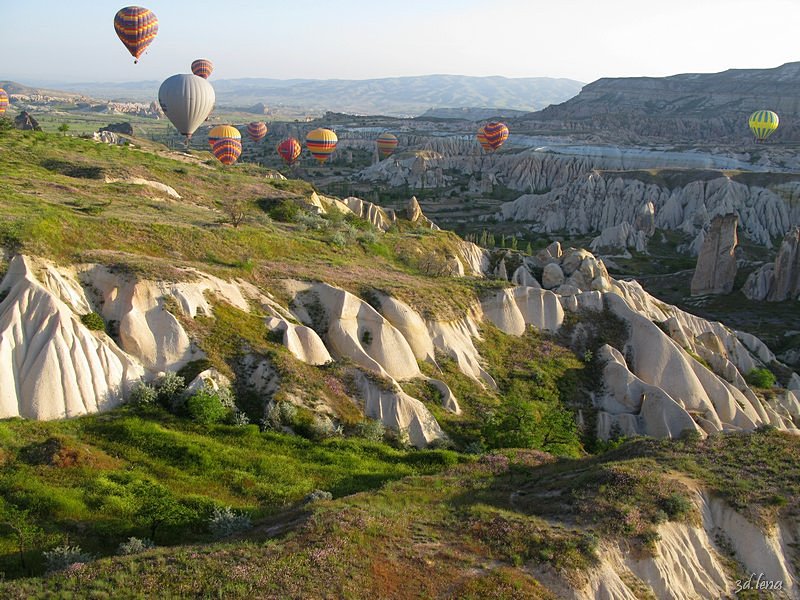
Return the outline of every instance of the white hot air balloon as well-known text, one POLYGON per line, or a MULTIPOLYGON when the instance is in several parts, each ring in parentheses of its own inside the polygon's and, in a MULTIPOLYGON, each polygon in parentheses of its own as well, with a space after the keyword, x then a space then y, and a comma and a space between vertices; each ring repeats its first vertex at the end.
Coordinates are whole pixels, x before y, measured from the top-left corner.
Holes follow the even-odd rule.
POLYGON ((206 119, 214 107, 215 99, 215 93, 211 84, 204 78, 191 74, 178 74, 170 77, 161 84, 158 94, 159 103, 164 113, 181 134, 189 138, 206 119))

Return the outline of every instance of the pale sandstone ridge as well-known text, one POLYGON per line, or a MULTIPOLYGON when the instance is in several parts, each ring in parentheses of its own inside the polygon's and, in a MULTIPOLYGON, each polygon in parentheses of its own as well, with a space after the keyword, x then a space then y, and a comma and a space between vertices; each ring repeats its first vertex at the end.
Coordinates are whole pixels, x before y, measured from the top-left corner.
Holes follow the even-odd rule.
POLYGON ((0 398, 0 419, 18 416, 42 420, 72 417, 109 409, 121 403, 129 386, 144 373, 137 360, 119 349, 105 333, 89 331, 78 316, 92 311, 79 286, 67 284, 72 273, 62 273, 50 264, 19 256, 12 259, 0 288, 5 297, 0 306, 0 398), (46 288, 43 280, 58 291, 46 288))
POLYGON ((749 298, 755 300, 779 301, 792 300, 800 300, 800 227, 795 227, 786 233, 774 263, 765 265, 750 275, 741 291, 749 298))
POLYGON ((652 554, 634 553, 621 544, 605 542, 599 552, 600 562, 589 574, 588 581, 575 587, 556 579, 552 588, 562 597, 584 600, 607 598, 635 600, 642 597, 642 588, 654 597, 667 600, 693 600, 697 598, 722 598, 732 596, 738 579, 745 573, 763 574, 762 580, 782 583, 781 590, 770 597, 796 599, 798 574, 792 564, 793 546, 797 539, 797 529, 794 523, 779 522, 769 530, 762 530, 719 499, 710 498, 703 490, 694 489, 691 493, 696 507, 701 516, 701 525, 673 522, 658 526, 659 539, 652 554), (740 568, 735 573, 727 566, 728 548, 733 551, 733 558, 740 568))
POLYGON ((148 187, 168 196, 174 199, 180 200, 182 198, 175 189, 170 186, 159 182, 136 177, 124 178, 114 178, 106 177, 104 182, 109 184, 116 183, 123 183, 148 187))
POLYGON ((737 269, 735 250, 738 242, 736 232, 738 218, 734 213, 722 216, 717 216, 712 220, 709 232, 705 235, 703 244, 699 254, 694 275, 691 282, 691 295, 722 294, 728 294, 732 291, 737 269))

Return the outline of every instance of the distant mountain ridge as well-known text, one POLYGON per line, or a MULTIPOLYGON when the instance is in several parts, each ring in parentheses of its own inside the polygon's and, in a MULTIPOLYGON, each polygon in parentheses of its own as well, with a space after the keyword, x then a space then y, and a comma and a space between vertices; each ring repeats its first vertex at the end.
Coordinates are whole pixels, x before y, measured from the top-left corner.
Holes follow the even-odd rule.
POLYGON ((800 61, 768 69, 732 69, 717 73, 699 74, 683 74, 660 78, 651 77, 603 78, 585 86, 577 96, 557 105, 553 105, 528 116, 526 120, 558 122, 593 130, 615 130, 644 138, 663 138, 708 141, 732 141, 748 138, 747 118, 753 111, 766 108, 778 112, 782 125, 773 137, 775 141, 800 141, 800 61))
MULTIPOLYGON (((358 80, 315 80, 307 79, 285 80, 258 78, 232 79, 214 79, 212 74, 211 81, 215 88, 218 104, 222 106, 245 107, 260 103, 270 106, 299 106, 311 112, 330 111, 363 114, 384 114, 394 116, 415 116, 433 108, 494 107, 528 112, 541 109, 551 104, 565 101, 576 94, 584 84, 575 80, 540 77, 533 78, 477 77, 454 75, 434 75, 358 80)), ((149 100, 158 86, 158 82, 144 82, 60 84, 59 88, 94 96, 130 100, 149 100)))

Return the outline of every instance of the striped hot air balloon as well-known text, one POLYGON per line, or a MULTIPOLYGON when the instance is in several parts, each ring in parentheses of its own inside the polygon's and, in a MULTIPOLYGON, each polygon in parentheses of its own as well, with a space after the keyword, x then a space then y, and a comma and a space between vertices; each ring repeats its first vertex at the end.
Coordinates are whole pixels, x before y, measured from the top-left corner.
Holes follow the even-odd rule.
MULTIPOLYGON (((482 127, 479 131, 479 136, 482 131, 489 149, 486 148, 482 142, 481 143, 485 150, 490 151, 494 151, 501 147, 507 139, 509 135, 509 130, 505 124, 498 122, 491 122, 482 127)), ((478 141, 481 141, 480 136, 478 141)))
POLYGON ((259 142, 267 135, 268 131, 267 125, 262 122, 252 122, 247 125, 247 133, 251 140, 255 143, 259 142))
POLYGON ((155 38, 158 32, 158 19, 152 11, 146 8, 135 6, 131 6, 120 9, 116 14, 114 20, 114 27, 119 38, 126 47, 137 63, 139 58, 155 38))
POLYGON ((233 139, 241 141, 241 134, 238 129, 230 125, 217 125, 209 130, 209 145, 213 148, 214 143, 222 139, 227 138, 233 139))
POLYGON ((213 71, 213 64, 210 60, 204 59, 198 59, 193 61, 191 65, 191 70, 193 74, 201 77, 207 80, 213 71))
POLYGON ((335 149, 338 141, 336 134, 331 130, 323 128, 318 128, 308 133, 306 139, 306 146, 314 158, 321 164, 326 162, 335 149))
POLYGON ((382 158, 387 158, 394 153, 398 145, 398 139, 395 135, 385 132, 378 136, 376 141, 378 150, 382 158))
POLYGON ((484 151, 489 152, 493 150, 491 146, 488 141, 484 132, 484 127, 480 127, 477 133, 477 139, 484 151))
POLYGON ((294 138, 286 138, 278 144, 277 149, 278 153, 288 165, 294 164, 301 154, 302 149, 300 143, 294 138))
POLYGON ((0 115, 3 115, 6 111, 9 104, 9 97, 6 91, 0 88, 0 115))
POLYGON ((224 165, 230 165, 236 162, 242 153, 242 144, 240 139, 230 138, 221 138, 214 142, 212 148, 212 152, 217 159, 224 165))
POLYGON ((779 126, 779 118, 777 114, 770 110, 760 110, 753 113, 749 118, 748 123, 750 128, 754 135, 756 142, 764 142, 779 126))

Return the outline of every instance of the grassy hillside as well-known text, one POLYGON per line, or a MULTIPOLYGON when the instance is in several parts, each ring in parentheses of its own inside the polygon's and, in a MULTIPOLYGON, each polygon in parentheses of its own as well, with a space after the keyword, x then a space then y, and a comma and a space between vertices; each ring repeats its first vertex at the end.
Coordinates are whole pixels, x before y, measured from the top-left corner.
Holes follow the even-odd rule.
MULTIPOLYGON (((486 455, 435 474, 417 475, 387 484, 379 490, 311 504, 283 516, 283 522, 267 518, 248 531, 221 543, 203 544, 191 538, 179 547, 159 548, 134 556, 102 559, 52 576, 0 584, 0 593, 7 598, 44 597, 49 594, 112 598, 121 588, 131 597, 171 596, 175 597, 346 598, 557 598, 530 573, 552 574, 577 583, 599 559, 601 545, 612 540, 626 540, 646 554, 658 538, 655 525, 670 521, 697 523, 698 516, 689 500, 689 488, 699 484, 747 509, 750 518, 773 520, 778 512, 789 519, 798 517, 800 444, 797 438, 770 430, 752 434, 723 436, 705 441, 634 441, 600 457, 556 460, 543 452, 515 451, 486 455)), ((731 560, 731 582, 742 575, 731 560)))

